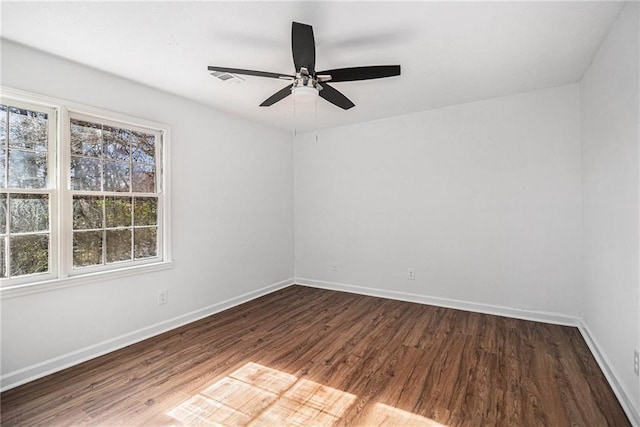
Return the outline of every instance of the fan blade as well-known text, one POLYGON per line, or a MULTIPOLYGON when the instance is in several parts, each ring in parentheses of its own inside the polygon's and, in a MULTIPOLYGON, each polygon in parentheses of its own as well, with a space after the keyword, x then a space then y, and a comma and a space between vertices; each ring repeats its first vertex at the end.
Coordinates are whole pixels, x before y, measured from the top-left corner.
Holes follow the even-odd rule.
POLYGON ((323 71, 316 74, 321 75, 330 75, 331 77, 330 82, 342 82, 375 79, 396 76, 400 75, 400 65, 384 65, 382 66, 368 66, 344 68, 323 71))
POLYGON ((292 54, 296 72, 300 71, 301 67, 305 67, 308 71, 310 75, 314 75, 315 69, 315 44, 313 30, 312 26, 296 22, 292 22, 292 33, 291 37, 292 41, 292 54))
POLYGON ((281 100, 285 98, 291 94, 292 85, 289 85, 284 88, 280 90, 268 98, 262 103, 259 105, 262 107, 270 106, 281 100))
POLYGON ((215 71, 225 73, 237 74, 254 76, 271 78, 284 79, 289 80, 294 79, 294 76, 283 74, 267 72, 251 70, 224 67, 210 66, 208 68, 209 71, 215 71))
POLYGON ((333 104, 345 110, 347 110, 355 106, 355 104, 339 91, 325 83, 321 85, 323 89, 319 91, 319 96, 323 98, 333 104))

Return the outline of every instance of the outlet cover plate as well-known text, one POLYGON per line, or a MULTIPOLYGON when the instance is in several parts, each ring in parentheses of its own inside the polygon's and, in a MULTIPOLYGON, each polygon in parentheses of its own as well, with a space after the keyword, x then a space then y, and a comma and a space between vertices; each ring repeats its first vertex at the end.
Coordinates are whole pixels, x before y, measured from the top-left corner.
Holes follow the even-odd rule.
POLYGON ((159 290, 158 293, 158 305, 163 305, 168 303, 168 290, 159 290))

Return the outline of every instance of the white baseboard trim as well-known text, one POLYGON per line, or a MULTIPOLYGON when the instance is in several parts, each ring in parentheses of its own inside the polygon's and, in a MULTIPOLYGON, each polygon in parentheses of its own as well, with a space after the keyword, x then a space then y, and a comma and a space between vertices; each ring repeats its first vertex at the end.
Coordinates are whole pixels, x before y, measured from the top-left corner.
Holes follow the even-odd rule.
POLYGON ((614 392, 627 416, 633 426, 640 427, 640 409, 631 397, 631 395, 627 390, 613 366, 585 322, 582 319, 578 328, 593 355, 614 392))
POLYGON ((18 386, 53 373, 125 347, 206 317, 276 291, 294 284, 294 279, 290 278, 206 307, 131 332, 51 359, 4 374, 0 378, 0 391, 5 391, 18 386))
POLYGON ((295 283, 300 285, 372 296, 405 301, 461 310, 521 319, 561 325, 566 326, 579 326, 580 322, 580 318, 552 312, 536 311, 459 300, 429 296, 421 294, 417 294, 364 287, 342 283, 323 281, 306 278, 296 278, 295 283))

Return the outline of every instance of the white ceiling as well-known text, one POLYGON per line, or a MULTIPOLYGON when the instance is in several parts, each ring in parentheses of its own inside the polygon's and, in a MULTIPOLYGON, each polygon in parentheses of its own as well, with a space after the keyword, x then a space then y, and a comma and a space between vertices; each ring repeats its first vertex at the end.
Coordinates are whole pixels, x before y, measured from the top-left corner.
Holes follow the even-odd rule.
POLYGON ((496 96, 578 82, 623 6, 620 2, 304 2, 212 2, 13 2, 1 1, 1 36, 157 88, 192 99, 240 116, 288 131, 330 127, 411 113, 496 96), (357 105, 346 112, 322 100, 317 101, 317 116, 314 104, 294 107, 291 96, 269 108, 257 107, 263 100, 286 85, 285 81, 247 76, 241 84, 226 84, 212 77, 207 70, 208 65, 224 66, 293 74, 290 34, 292 20, 313 25, 316 42, 316 70, 365 65, 402 64, 402 76, 378 80, 333 84, 357 105))

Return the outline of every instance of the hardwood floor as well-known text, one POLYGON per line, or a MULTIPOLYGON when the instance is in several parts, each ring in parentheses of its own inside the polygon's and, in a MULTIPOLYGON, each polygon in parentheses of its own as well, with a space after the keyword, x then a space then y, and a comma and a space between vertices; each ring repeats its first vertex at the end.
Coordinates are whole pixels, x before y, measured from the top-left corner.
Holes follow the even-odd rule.
POLYGON ((577 329, 572 328, 299 286, 292 286, 213 316, 0 394, 2 426, 23 425, 310 425, 528 426, 625 426, 630 424, 577 329))

